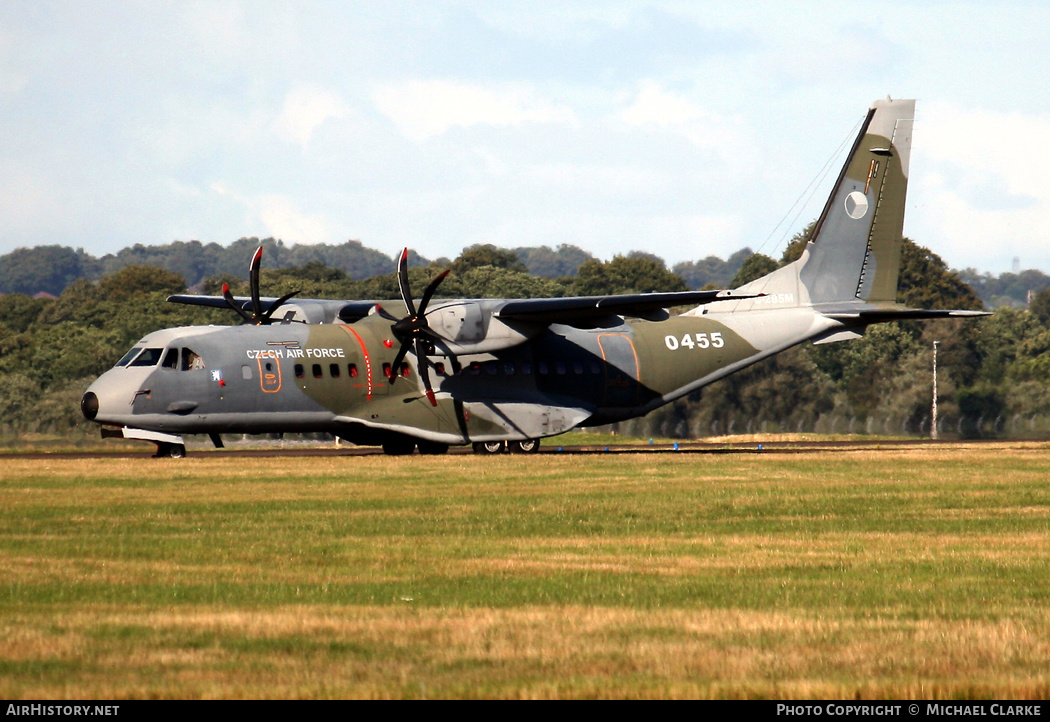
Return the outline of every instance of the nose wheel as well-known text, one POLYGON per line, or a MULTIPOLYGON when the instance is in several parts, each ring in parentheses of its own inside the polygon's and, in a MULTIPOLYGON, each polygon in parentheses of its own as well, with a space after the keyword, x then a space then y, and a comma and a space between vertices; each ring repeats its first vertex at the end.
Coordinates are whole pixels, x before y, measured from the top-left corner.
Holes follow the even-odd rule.
POLYGON ((165 442, 157 442, 157 452, 154 454, 154 458, 184 458, 186 455, 186 450, 184 445, 165 442))

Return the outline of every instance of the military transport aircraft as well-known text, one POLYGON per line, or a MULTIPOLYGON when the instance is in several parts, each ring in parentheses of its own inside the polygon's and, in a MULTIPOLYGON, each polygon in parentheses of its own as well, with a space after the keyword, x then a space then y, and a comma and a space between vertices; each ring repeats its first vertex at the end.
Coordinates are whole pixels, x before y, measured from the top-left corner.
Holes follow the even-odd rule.
POLYGON ((477 453, 536 452, 541 438, 640 416, 754 363, 803 342, 826 343, 858 338, 869 324, 893 320, 985 315, 981 312, 910 309, 895 304, 915 101, 886 99, 873 103, 801 258, 735 290, 516 300, 437 300, 433 295, 448 271, 434 278, 416 303, 408 283, 406 249, 396 262, 401 299, 393 301, 290 300, 259 297, 260 247, 250 263, 250 298, 234 298, 226 286, 222 296, 175 295, 168 301, 233 309, 243 318, 241 325, 172 328, 149 333, 85 392, 81 405, 84 417, 103 425, 103 435, 152 440, 161 456, 184 456, 183 434, 208 434, 218 447, 221 433, 327 432, 359 445, 379 445, 387 454, 441 454, 452 445, 472 445, 477 453), (696 306, 673 317, 666 308, 696 306))

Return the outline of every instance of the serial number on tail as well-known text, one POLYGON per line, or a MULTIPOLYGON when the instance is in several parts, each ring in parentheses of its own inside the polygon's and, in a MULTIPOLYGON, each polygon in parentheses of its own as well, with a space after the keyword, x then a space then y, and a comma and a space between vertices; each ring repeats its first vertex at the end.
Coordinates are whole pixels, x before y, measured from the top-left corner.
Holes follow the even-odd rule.
POLYGON ((669 350, 673 351, 683 348, 693 349, 722 348, 725 344, 724 340, 720 332, 711 332, 710 334, 706 333, 686 334, 680 339, 674 335, 669 335, 665 336, 665 344, 669 350))

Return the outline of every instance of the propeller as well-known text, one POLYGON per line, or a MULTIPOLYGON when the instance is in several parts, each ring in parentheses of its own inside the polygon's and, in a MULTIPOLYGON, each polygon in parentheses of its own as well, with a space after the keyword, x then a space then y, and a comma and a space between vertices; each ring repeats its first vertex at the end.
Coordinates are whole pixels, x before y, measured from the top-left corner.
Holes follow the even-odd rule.
POLYGON ((253 256, 249 270, 249 280, 252 308, 252 313, 248 314, 241 305, 234 298, 227 283, 223 284, 222 295, 228 306, 242 317, 243 323, 257 325, 268 325, 272 323, 272 316, 279 307, 300 291, 294 291, 279 298, 264 311, 262 307, 260 296, 260 265, 264 247, 260 245, 253 256))
POLYGON ((399 258, 397 265, 397 278, 401 296, 408 310, 408 316, 398 320, 380 307, 376 308, 385 318, 394 322, 391 328, 394 336, 402 343, 391 366, 392 370, 390 381, 391 386, 398 376, 398 370, 409 350, 413 350, 417 358, 419 371, 427 398, 433 406, 437 404, 430 377, 427 358, 428 344, 444 341, 443 337, 431 329, 426 318, 426 309, 437 288, 450 271, 446 270, 434 278, 425 289, 417 309, 412 297, 407 271, 408 249, 405 248, 399 258))

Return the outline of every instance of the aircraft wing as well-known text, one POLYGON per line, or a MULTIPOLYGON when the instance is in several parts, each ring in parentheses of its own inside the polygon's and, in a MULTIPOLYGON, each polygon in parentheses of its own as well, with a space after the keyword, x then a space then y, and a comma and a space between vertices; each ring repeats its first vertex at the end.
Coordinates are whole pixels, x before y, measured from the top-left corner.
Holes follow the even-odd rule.
POLYGON ((712 290, 612 295, 608 296, 529 299, 508 301, 493 311, 493 316, 505 321, 510 320, 547 324, 554 323, 568 324, 591 321, 611 316, 630 316, 646 318, 667 308, 686 305, 695 306, 725 300, 752 298, 766 294, 740 294, 726 290, 712 290))

